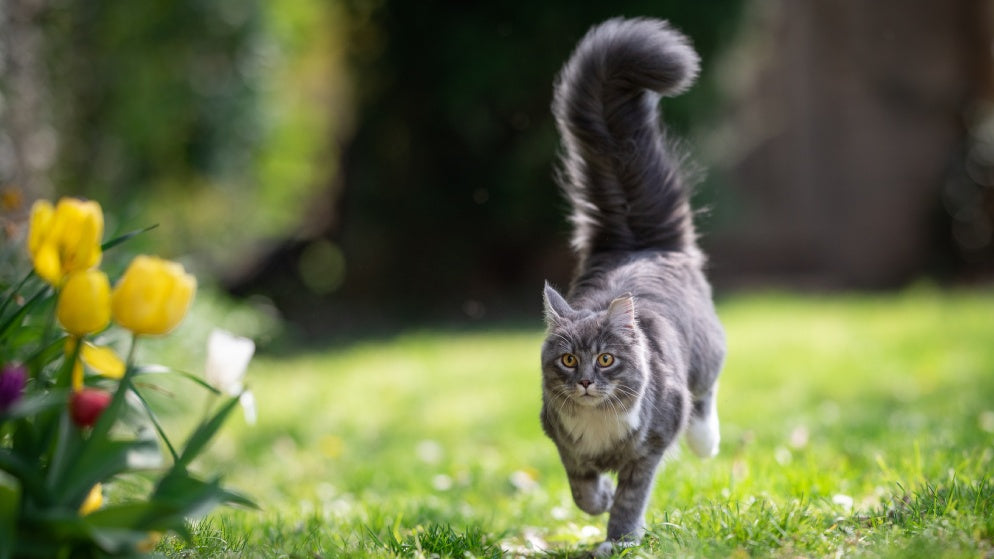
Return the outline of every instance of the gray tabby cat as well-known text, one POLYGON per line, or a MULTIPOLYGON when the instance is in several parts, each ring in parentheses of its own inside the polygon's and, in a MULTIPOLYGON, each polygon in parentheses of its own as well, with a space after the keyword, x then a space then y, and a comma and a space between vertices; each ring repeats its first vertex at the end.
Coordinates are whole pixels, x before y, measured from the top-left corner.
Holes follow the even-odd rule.
POLYGON ((644 532, 644 514, 656 471, 664 453, 684 431, 691 449, 704 458, 717 454, 719 442, 716 383, 725 355, 725 338, 711 299, 711 289, 702 271, 706 259, 697 246, 687 192, 677 158, 661 133, 656 108, 660 96, 678 94, 689 87, 698 73, 699 58, 685 37, 664 21, 645 19, 612 19, 588 31, 561 72, 555 88, 553 110, 565 147, 561 185, 572 205, 573 245, 580 263, 566 299, 547 283, 544 294, 548 333, 541 352, 543 375, 542 427, 557 446, 577 507, 592 515, 610 511, 606 540, 595 553, 610 554, 615 545, 637 545, 644 532), (617 489, 606 472, 617 473, 617 489))

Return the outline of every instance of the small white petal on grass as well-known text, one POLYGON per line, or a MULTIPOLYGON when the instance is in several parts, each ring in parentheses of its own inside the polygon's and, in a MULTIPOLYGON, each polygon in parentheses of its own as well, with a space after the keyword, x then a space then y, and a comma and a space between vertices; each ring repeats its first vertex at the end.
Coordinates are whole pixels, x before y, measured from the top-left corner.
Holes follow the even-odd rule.
POLYGON ((254 394, 250 391, 246 390, 240 395, 239 402, 243 409, 244 417, 247 424, 254 426, 257 420, 257 415, 254 394))
POLYGON ((427 439, 418 442, 415 451, 418 458, 423 462, 430 464, 436 464, 441 460, 443 453, 443 448, 437 441, 427 439))
POLYGON ((453 484, 453 480, 450 476, 443 474, 439 474, 434 476, 432 480, 432 484, 433 488, 439 491, 446 491, 452 488, 453 484))
POLYGON ((550 549, 550 545, 542 538, 541 533, 537 528, 525 526, 520 537, 515 537, 501 542, 500 546, 503 551, 505 556, 512 557, 531 557, 536 555, 536 552, 543 553, 550 549))
POLYGON ((510 483, 518 490, 524 492, 530 492, 539 488, 539 485, 533 473, 523 470, 517 470, 510 475, 509 478, 510 483))
POLYGON ((853 507, 854 503, 853 497, 843 494, 835 494, 832 498, 832 502, 837 505, 841 507, 847 511, 851 511, 853 507))
POLYGON ((579 531, 579 537, 583 539, 590 539, 599 538, 601 534, 601 530, 597 527, 592 525, 586 525, 581 527, 579 531))
POLYGON ((523 534, 527 547, 535 551, 544 551, 549 549, 549 544, 542 538, 538 529, 531 527, 524 527, 523 534))
POLYGON ((774 453, 774 457, 777 463, 781 465, 785 465, 789 464, 792 460, 792 456, 791 451, 784 447, 780 446, 775 449, 774 453))
POLYGON ((232 396, 238 395, 242 391, 244 375, 255 350, 255 343, 250 339, 235 335, 227 331, 219 329, 213 329, 209 335, 207 349, 207 359, 205 369, 205 378, 210 385, 222 392, 232 396))
POLYGON ((551 509, 550 514, 554 520, 564 520, 569 517, 569 509, 565 507, 561 506, 556 506, 551 509))
POLYGON ((790 446, 796 449, 801 449, 807 446, 809 439, 809 432, 806 426, 802 425, 798 425, 791 433, 789 441, 790 442, 790 446))

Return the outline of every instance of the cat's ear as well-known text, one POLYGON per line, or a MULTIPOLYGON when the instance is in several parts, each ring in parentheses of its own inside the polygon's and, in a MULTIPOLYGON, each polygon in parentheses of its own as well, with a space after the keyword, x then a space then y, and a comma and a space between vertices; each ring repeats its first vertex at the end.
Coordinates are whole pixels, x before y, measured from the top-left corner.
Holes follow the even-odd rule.
POLYGON ((614 299, 610 304, 607 311, 608 320, 613 329, 619 330, 628 333, 634 333, 636 325, 635 301, 631 294, 614 299))
POLYGON ((559 321, 565 316, 574 312, 565 299, 546 281, 544 291, 544 304, 546 321, 549 326, 552 326, 559 321))

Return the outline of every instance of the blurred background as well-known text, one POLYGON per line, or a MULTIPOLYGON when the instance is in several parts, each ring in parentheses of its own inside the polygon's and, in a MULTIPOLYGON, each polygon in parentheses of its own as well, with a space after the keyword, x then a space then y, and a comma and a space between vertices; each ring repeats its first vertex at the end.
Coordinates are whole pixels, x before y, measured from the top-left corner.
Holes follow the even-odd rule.
POLYGON ((979 284, 994 279, 994 9, 990 0, 811 1, 757 0, 481 3, 385 0, 169 0, 77 2, 66 0, 2 0, 0 15, 0 181, 5 243, 18 237, 32 199, 74 195, 97 199, 106 209, 108 235, 158 223, 160 228, 140 238, 138 247, 185 261, 204 285, 277 314, 303 339, 426 323, 462 325, 498 321, 538 323, 541 281, 566 284, 572 268, 564 203, 552 179, 559 142, 549 113, 553 78, 585 30, 616 15, 665 17, 691 37, 703 60, 702 78, 690 92, 661 104, 665 121, 703 173, 693 197, 718 296, 740 289, 884 290, 924 281, 946 285, 979 284))

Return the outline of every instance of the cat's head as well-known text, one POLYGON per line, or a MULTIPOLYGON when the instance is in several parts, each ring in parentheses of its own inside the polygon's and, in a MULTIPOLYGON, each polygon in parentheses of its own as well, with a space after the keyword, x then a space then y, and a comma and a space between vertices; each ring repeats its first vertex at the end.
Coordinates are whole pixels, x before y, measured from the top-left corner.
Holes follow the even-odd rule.
POLYGON ((641 397, 646 380, 644 341, 637 327, 635 301, 631 295, 615 298, 606 309, 595 311, 572 308, 554 288, 546 283, 544 295, 546 319, 548 330, 542 349, 543 389, 548 400, 561 409, 574 406, 612 408, 619 412, 629 408, 641 397))

